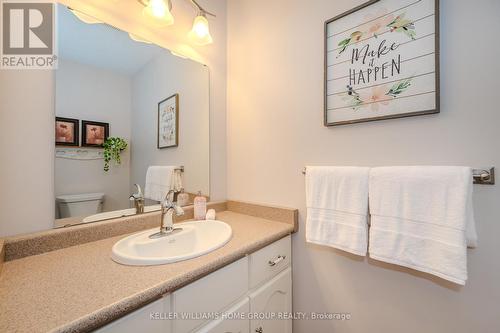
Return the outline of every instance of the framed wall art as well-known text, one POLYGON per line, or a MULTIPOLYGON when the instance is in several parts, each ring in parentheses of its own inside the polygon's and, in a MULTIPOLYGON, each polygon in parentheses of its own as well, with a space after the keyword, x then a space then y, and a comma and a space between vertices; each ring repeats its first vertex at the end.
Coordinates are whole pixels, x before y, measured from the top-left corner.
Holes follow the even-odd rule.
POLYGON ((325 22, 325 59, 324 120, 325 126, 339 125, 378 120, 439 113, 439 0, 372 0, 325 22))
POLYGON ((79 146, 79 120, 71 118, 55 117, 55 144, 62 146, 79 146))
POLYGON ((157 131, 158 135, 157 140, 157 148, 160 149, 172 147, 177 147, 179 143, 179 94, 175 94, 158 103, 158 127, 157 131))
POLYGON ((98 122, 94 121, 87 121, 85 119, 82 123, 82 147, 102 147, 105 141, 109 136, 109 123, 98 122))

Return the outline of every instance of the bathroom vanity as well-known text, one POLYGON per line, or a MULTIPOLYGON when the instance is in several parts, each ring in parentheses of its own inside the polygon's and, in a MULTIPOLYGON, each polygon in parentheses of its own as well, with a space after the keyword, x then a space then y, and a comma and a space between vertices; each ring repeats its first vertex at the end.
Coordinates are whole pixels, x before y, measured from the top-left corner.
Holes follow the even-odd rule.
POLYGON ((225 267, 218 270, 195 282, 164 296, 158 300, 98 330, 101 333, 131 333, 140 331, 149 332, 179 333, 196 332, 202 333, 247 332, 265 332, 280 333, 291 332, 291 320, 280 319, 276 316, 290 314, 292 310, 291 236, 289 235, 225 267), (265 320, 260 316, 270 316, 275 315, 277 320, 265 320))
POLYGON ((207 66, 154 44, 131 31, 123 31, 86 13, 58 4, 57 22, 58 50, 58 69, 54 72, 53 111, 48 117, 56 116, 49 132, 55 131, 55 149, 48 158, 54 158, 54 185, 46 190, 47 195, 55 194, 45 212, 55 210, 54 229, 20 235, 27 230, 45 230, 51 225, 39 226, 48 217, 35 214, 32 221, 19 212, 6 222, 10 228, 4 234, 13 236, 0 240, 0 332, 110 332, 179 333, 190 332, 289 333, 292 329, 290 315, 292 308, 291 234, 297 230, 298 210, 230 201, 211 203, 208 208, 217 210, 216 220, 188 222, 175 228, 172 213, 179 217, 176 223, 193 219, 193 207, 189 203, 203 201, 200 197, 224 197, 223 193, 212 193, 210 145, 210 72, 207 66), (24 223, 24 219, 33 224, 29 229, 18 227, 24 223), (182 192, 186 205, 178 203, 182 192))
MULTIPOLYGON (((126 332, 274 332, 291 332, 291 320, 286 320, 292 309, 291 292, 291 235, 297 229, 297 210, 264 206, 229 201, 209 205, 217 210, 217 219, 228 224, 232 230, 231 239, 223 246, 207 254, 187 260, 163 265, 143 266, 129 266, 116 263, 111 258, 112 246, 125 237, 147 229, 158 227, 159 213, 155 212, 129 217, 14 237, 5 239, 4 252, 5 259, 0 276, 0 332, 7 332, 126 332), (283 316, 285 320, 268 316, 283 316)), ((185 219, 192 218, 192 210, 187 207, 185 219)))

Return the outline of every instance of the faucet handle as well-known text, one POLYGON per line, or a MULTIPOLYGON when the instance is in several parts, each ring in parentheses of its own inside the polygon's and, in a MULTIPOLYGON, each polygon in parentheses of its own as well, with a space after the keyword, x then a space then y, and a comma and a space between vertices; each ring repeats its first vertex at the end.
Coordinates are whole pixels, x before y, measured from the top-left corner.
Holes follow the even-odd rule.
POLYGON ((140 185, 138 184, 133 184, 136 186, 138 194, 138 196, 142 198, 143 197, 143 193, 140 185))
POLYGON ((169 190, 165 196, 163 202, 162 201, 162 206, 171 206, 173 203, 173 196, 171 201, 169 198, 170 194, 174 195, 175 193, 175 191, 173 190, 169 190))
POLYGON ((137 193, 135 193, 130 196, 130 200, 144 199, 143 194, 143 193, 141 188, 139 184, 134 184, 137 190, 137 193))

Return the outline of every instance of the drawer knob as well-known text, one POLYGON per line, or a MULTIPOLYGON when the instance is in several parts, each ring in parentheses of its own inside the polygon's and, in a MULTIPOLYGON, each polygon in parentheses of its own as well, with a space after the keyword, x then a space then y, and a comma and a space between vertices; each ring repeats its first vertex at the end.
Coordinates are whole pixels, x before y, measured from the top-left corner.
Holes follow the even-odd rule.
POLYGON ((260 327, 256 329, 255 332, 258 333, 263 333, 263 329, 264 328, 260 327))
POLYGON ((287 257, 285 256, 280 255, 274 260, 269 260, 268 263, 270 267, 271 265, 271 267, 275 266, 285 259, 287 257))

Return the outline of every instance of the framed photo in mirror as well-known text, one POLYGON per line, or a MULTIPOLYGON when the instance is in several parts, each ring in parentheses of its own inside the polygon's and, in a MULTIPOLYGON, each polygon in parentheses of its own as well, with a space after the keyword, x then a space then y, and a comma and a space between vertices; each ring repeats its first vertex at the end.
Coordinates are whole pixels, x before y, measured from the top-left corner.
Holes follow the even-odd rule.
POLYGON ((62 146, 79 146, 79 120, 71 118, 55 117, 55 144, 62 146))
POLYGON ((82 120, 82 147, 102 147, 104 143, 109 136, 109 123, 82 120))
POLYGON ((177 147, 179 143, 179 94, 174 94, 158 103, 158 127, 157 131, 158 135, 157 140, 157 148, 160 149, 172 147, 177 147))

